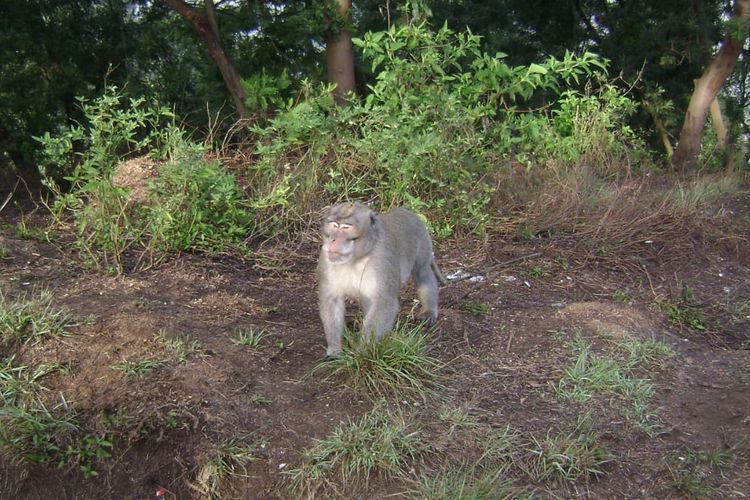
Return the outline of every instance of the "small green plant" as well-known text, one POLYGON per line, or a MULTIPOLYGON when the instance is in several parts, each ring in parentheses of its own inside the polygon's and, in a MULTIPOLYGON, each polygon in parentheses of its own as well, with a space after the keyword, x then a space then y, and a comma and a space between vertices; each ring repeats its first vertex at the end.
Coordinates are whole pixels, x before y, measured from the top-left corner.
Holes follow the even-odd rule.
POLYGON ((482 302, 478 300, 470 300, 463 301, 461 308, 476 317, 480 318, 485 316, 489 314, 491 310, 489 304, 482 302))
POLYGON ((181 337, 169 338, 165 331, 161 330, 156 336, 156 340, 162 343, 167 347, 177 352, 179 363, 185 363, 190 356, 201 352, 201 343, 197 340, 189 340, 186 338, 181 337))
POLYGON ((293 490, 300 497, 312 498, 363 484, 367 484, 370 477, 377 476, 384 479, 406 476, 409 468, 416 458, 427 450, 427 445, 421 440, 419 431, 408 423, 404 416, 389 409, 385 403, 380 402, 369 412, 356 420, 350 420, 339 425, 330 436, 322 440, 318 440, 312 447, 302 451, 302 463, 299 468, 287 471, 291 477, 293 490))
POLYGON ((623 290, 617 290, 612 294, 612 298, 614 301, 621 302, 627 302, 631 300, 629 288, 628 290, 627 288, 623 290))
POLYGON ((175 411, 170 411, 167 415, 164 421, 164 424, 167 429, 172 430, 176 429, 179 425, 180 421, 180 414, 175 411))
POLYGON ((591 426, 590 418, 585 417, 580 419, 576 428, 569 432, 550 433, 550 431, 541 439, 532 436, 530 446, 526 451, 527 455, 526 466, 528 475, 536 481, 552 479, 562 483, 572 483, 582 477, 598 477, 604 474, 604 465, 612 458, 610 453, 598 443, 598 439, 591 426))
POLYGON ((250 401, 254 406, 267 406, 272 405, 273 401, 262 394, 256 393, 251 396, 250 401))
POLYGON ((29 225, 23 217, 16 225, 16 233, 19 238, 27 240, 32 240, 46 242, 52 242, 52 236, 49 230, 38 226, 29 225))
POLYGON ((149 359, 145 359, 140 361, 126 361, 110 365, 112 369, 124 372, 128 376, 138 376, 150 373, 162 367, 166 364, 161 361, 149 359))
POLYGON ((507 469, 502 467, 483 470, 477 467, 460 467, 443 469, 434 477, 423 476, 419 478, 419 487, 410 498, 421 500, 490 500, 510 498, 519 498, 525 493, 523 489, 515 486, 515 480, 509 478, 507 469))
POLYGON ((240 328, 235 331, 235 335, 232 339, 232 342, 236 344, 248 347, 255 351, 259 351, 263 347, 261 342, 270 334, 264 330, 256 330, 252 328, 248 329, 244 329, 240 328))
POLYGON ((533 278, 541 278, 549 275, 549 273, 546 269, 541 266, 533 266, 529 271, 529 275, 533 278))
POLYGON ((715 496, 718 492, 718 488, 732 457, 733 447, 725 449, 719 448, 708 451, 695 451, 689 448, 684 449, 676 455, 667 458, 667 467, 672 477, 671 488, 679 495, 690 498, 707 498, 715 496))
POLYGON ((237 438, 232 438, 221 443, 203 459, 198 471, 194 486, 198 491, 212 499, 222 498, 220 493, 223 481, 228 477, 245 473, 247 465, 258 458, 254 455, 257 447, 253 444, 249 444, 237 438))
POLYGON ((0 346, 7 346, 17 342, 21 342, 34 345, 46 338, 69 335, 68 328, 72 325, 69 313, 61 308, 57 308, 52 305, 53 296, 51 292, 43 290, 35 294, 26 295, 14 300, 10 299, 0 290, 0 346))
POLYGON ((523 448, 523 436, 517 431, 509 426, 499 429, 493 429, 485 436, 481 443, 483 452, 480 463, 500 464, 502 466, 513 464, 520 455, 523 448))
POLYGON ((421 326, 410 327, 400 322, 381 342, 366 342, 358 335, 347 331, 343 353, 336 358, 324 360, 313 368, 312 373, 325 372, 324 379, 336 378, 356 392, 375 398, 387 396, 399 397, 409 394, 425 398, 439 387, 439 372, 442 367, 442 363, 430 355, 426 336, 421 326))
POLYGON ((654 304, 665 314, 670 322, 681 327, 688 327, 697 331, 706 331, 705 319, 703 313, 688 303, 677 304, 664 301, 658 301, 654 304))
POLYGON ((657 433, 657 427, 653 421, 655 417, 648 404, 654 393, 654 386, 648 379, 633 377, 632 370, 643 365, 659 365, 674 354, 668 346, 656 340, 642 342, 631 340, 616 344, 617 349, 614 353, 598 356, 592 353, 590 345, 579 335, 570 343, 570 347, 573 363, 565 370, 565 374, 555 388, 557 396, 562 399, 570 399, 584 403, 598 394, 616 394, 626 403, 625 415, 633 425, 650 435, 657 433))
POLYGON ((12 459, 34 463, 55 463, 60 466, 76 464, 84 475, 88 477, 97 475, 94 463, 109 458, 112 444, 105 436, 82 435, 77 422, 75 411, 63 400, 57 405, 51 408, 42 402, 41 396, 46 390, 40 383, 41 378, 58 368, 52 365, 41 365, 32 370, 25 366, 13 366, 12 360, 0 362, 0 436, 0 453, 12 459))
POLYGON ((470 416, 467 409, 463 407, 454 407, 444 406, 438 414, 438 418, 443 422, 449 425, 448 435, 452 436, 457 429, 468 428, 473 428, 476 424, 475 420, 470 416))

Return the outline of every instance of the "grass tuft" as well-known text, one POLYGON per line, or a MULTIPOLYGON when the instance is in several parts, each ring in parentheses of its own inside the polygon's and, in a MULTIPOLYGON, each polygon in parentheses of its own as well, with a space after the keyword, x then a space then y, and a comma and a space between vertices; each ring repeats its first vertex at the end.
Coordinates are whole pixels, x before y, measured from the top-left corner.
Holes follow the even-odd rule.
POLYGON ((245 475, 247 465, 258 458, 255 455, 256 446, 252 444, 247 444, 236 438, 232 438, 221 443, 210 453, 206 456, 199 468, 195 483, 191 487, 206 496, 212 499, 222 498, 221 491, 222 484, 229 476, 245 475))
POLYGON ((330 436, 322 440, 318 440, 312 447, 302 452, 302 462, 301 466, 288 472, 291 477, 293 490, 300 497, 315 498, 319 495, 349 488, 367 484, 370 478, 376 476, 382 479, 390 479, 396 477, 404 477, 415 459, 428 448, 420 438, 420 433, 407 422, 403 415, 390 410, 382 400, 369 412, 357 420, 350 420, 339 425, 330 436))
POLYGON ((407 395, 414 395, 425 399, 439 387, 439 373, 443 366, 441 362, 430 355, 426 336, 421 326, 410 327, 400 323, 380 342, 365 342, 357 335, 346 335, 344 350, 339 357, 324 360, 313 368, 311 374, 321 371, 326 372, 325 380, 336 378, 356 392, 371 396, 376 399, 390 396, 398 398, 407 395))
POLYGON ((571 356, 574 363, 566 369, 563 377, 555 388, 557 397, 561 399, 570 399, 581 402, 587 402, 597 394, 615 394, 626 402, 625 416, 631 424, 651 436, 658 434, 658 427, 655 422, 655 414, 650 408, 649 403, 654 393, 654 387, 650 380, 632 376, 633 370, 644 365, 661 365, 675 353, 669 346, 656 340, 642 341, 629 340, 618 343, 615 352, 599 356, 592 353, 590 345, 579 335, 570 344, 571 356))
POLYGON ((166 364, 161 361, 149 359, 145 359, 140 361, 126 361, 110 365, 112 369, 124 372, 128 376, 136 376, 148 374, 162 367, 166 364))
POLYGON ((65 336, 69 335, 68 329, 71 325, 71 317, 66 310, 52 306, 53 294, 47 290, 43 290, 33 296, 25 296, 16 300, 11 300, 0 291, 0 347, 13 345, 18 342, 35 345, 44 339, 56 336, 65 336))
POLYGON ((542 481, 551 479, 562 483, 567 482, 574 482, 582 477, 599 477, 605 473, 603 466, 612 459, 610 453, 600 445, 589 418, 585 417, 580 419, 575 429, 570 432, 563 432, 552 434, 550 430, 541 440, 531 435, 531 445, 527 450, 526 470, 530 477, 536 481, 542 481))
POLYGON ((248 347, 255 351, 259 351, 263 347, 261 342, 270 334, 264 330, 256 330, 251 328, 249 329, 237 329, 233 338, 231 339, 234 344, 248 347))
POLYGON ((419 481, 419 487, 410 498, 418 500, 491 500, 513 498, 518 498, 522 496, 524 490, 514 485, 515 481, 507 476, 508 472, 506 468, 490 469, 479 471, 477 467, 462 467, 441 470, 435 477, 421 477, 419 481))

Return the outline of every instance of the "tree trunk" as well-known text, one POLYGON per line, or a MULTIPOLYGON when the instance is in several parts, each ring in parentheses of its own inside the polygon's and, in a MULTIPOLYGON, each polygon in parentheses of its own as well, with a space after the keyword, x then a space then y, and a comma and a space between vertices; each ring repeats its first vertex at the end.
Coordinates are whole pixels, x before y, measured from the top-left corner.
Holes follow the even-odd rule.
POLYGON ((241 83, 241 77, 234 64, 221 46, 216 18, 215 7, 212 0, 204 0, 205 12, 187 4, 184 0, 166 0, 167 5, 175 11, 196 29, 211 58, 218 68, 232 99, 235 109, 241 118, 247 118, 250 114, 245 103, 247 94, 241 83))
MULTIPOLYGON (((336 37, 332 36, 326 42, 327 66, 329 83, 337 84, 333 96, 337 103, 342 104, 347 102, 347 94, 354 92, 355 88, 354 63, 354 57, 352 41, 352 34, 342 28, 336 37)), ((352 0, 338 0, 340 14, 345 20, 349 20, 352 4, 352 0)))
POLYGON ((694 91, 689 103, 684 122, 680 135, 678 145, 672 160, 672 164, 677 171, 686 172, 695 169, 698 155, 703 136, 704 128, 708 112, 711 104, 716 97, 721 87, 734 68, 747 36, 748 21, 750 21, 750 0, 735 0, 734 10, 730 27, 742 25, 741 36, 736 33, 728 33, 715 57, 703 74, 696 82, 694 91))

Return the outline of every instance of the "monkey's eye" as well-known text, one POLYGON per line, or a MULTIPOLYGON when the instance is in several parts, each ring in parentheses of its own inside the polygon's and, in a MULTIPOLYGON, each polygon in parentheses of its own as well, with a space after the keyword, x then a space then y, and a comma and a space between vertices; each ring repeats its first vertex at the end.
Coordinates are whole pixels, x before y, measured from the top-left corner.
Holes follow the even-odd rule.
POLYGON ((339 224, 339 226, 338 227, 343 230, 347 230, 351 229, 352 226, 349 224, 339 224))

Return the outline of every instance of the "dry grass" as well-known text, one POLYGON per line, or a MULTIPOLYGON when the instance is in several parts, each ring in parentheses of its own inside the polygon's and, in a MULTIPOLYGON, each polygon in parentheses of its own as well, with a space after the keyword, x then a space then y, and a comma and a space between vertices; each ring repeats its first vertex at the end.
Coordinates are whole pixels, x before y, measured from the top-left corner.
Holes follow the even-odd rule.
POLYGON ((737 175, 725 174, 684 179, 670 178, 656 179, 650 174, 603 181, 587 166, 563 171, 527 174, 521 187, 530 190, 521 195, 508 191, 517 178, 512 170, 500 185, 499 198, 507 197, 515 208, 516 214, 499 222, 495 229, 524 239, 539 238, 554 238, 556 245, 561 245, 570 261, 584 263, 599 261, 615 266, 640 269, 643 258, 658 258, 662 262, 669 262, 689 256, 696 244, 722 244, 737 249, 748 242, 730 229, 735 222, 731 214, 720 205, 718 201, 737 191, 744 179, 737 175))

